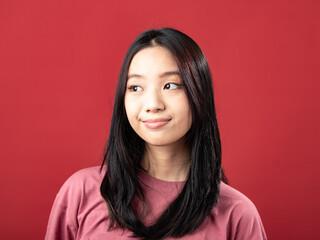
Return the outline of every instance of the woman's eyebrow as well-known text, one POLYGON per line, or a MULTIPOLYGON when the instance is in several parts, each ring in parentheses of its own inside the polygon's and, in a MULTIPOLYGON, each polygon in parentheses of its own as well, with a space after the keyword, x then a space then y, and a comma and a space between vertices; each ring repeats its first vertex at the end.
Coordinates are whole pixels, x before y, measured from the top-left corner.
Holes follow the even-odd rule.
POLYGON ((160 78, 168 77, 169 76, 176 75, 180 76, 180 72, 178 71, 167 71, 169 72, 165 72, 159 75, 160 78))
POLYGON ((127 78, 127 80, 131 78, 144 78, 143 75, 135 74, 129 74, 127 78))
MULTIPOLYGON (((161 73, 159 76, 159 78, 162 78, 174 75, 176 75, 180 76, 180 72, 178 71, 166 71, 168 72, 161 73)), ((128 81, 131 78, 146 78, 142 75, 138 74, 129 74, 127 78, 128 81)))

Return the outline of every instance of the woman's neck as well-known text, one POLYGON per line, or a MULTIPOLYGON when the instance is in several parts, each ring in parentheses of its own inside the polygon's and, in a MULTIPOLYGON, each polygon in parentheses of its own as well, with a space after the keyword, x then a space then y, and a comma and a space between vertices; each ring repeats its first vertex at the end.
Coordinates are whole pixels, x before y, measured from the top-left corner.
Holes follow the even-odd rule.
POLYGON ((186 180, 189 172, 190 164, 190 151, 184 142, 182 143, 177 142, 168 146, 158 146, 146 144, 145 154, 142 160, 142 168, 148 172, 148 174, 158 179, 169 181, 182 181, 186 180))

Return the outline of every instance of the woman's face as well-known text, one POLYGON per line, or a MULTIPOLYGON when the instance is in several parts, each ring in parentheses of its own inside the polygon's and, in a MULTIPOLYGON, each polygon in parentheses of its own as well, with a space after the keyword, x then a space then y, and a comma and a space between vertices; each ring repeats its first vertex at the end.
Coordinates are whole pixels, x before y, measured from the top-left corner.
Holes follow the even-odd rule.
POLYGON ((166 48, 159 46, 155 46, 146 48, 138 52, 133 58, 128 71, 128 76, 127 87, 125 95, 125 108, 128 119, 131 126, 134 130, 147 144, 154 145, 159 145, 163 146, 173 144, 179 141, 184 141, 184 136, 190 128, 192 123, 192 116, 191 111, 185 91, 183 86, 178 67, 170 52, 166 48))

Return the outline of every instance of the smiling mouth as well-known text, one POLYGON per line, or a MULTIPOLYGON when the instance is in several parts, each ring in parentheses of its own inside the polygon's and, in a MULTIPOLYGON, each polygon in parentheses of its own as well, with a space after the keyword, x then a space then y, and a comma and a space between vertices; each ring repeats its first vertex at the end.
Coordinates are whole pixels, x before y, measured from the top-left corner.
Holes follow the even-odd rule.
POLYGON ((143 122, 146 127, 152 129, 157 129, 162 127, 166 125, 171 119, 165 119, 161 118, 163 119, 151 119, 144 121, 143 122))

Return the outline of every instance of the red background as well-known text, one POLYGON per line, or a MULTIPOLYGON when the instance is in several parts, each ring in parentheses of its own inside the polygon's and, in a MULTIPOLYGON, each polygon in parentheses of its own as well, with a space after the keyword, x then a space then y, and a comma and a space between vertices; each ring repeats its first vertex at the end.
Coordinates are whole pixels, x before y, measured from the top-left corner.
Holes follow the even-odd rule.
POLYGON ((269 239, 320 239, 319 224, 320 205, 319 154, 320 133, 319 82, 319 1, 255 1, 191 1, 147 0, 133 1, 19 1, 1 0, 0 5, 0 132, 1 136, 0 149, 1 166, 0 171, 1 206, 0 239, 40 239, 44 237, 49 214, 55 195, 65 180, 73 173, 82 168, 100 164, 104 143, 107 138, 114 94, 117 78, 124 55, 133 39, 143 30, 165 26, 177 27, 196 40, 206 54, 213 73, 218 117, 223 145, 223 164, 232 186, 246 194, 257 205, 269 239))

